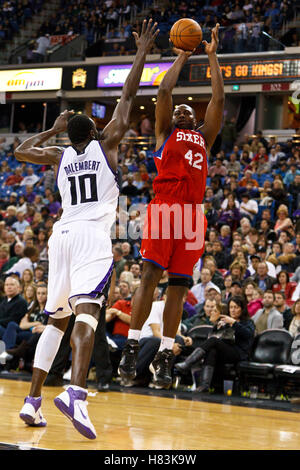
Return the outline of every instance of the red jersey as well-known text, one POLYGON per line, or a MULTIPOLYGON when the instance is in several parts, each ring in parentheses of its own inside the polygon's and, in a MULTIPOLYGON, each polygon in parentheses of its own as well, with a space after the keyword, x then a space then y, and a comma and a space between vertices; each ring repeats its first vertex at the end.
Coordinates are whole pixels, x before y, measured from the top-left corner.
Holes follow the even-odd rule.
MULTIPOLYGON (((118 318, 116 318, 114 322, 114 325, 112 334, 115 335, 121 335, 126 337, 128 336, 129 324, 125 323, 125 322, 118 318)), ((112 308, 115 308, 122 311, 124 313, 131 315, 131 308, 132 308, 130 300, 124 300, 119 300, 112 305, 112 308)))
POLYGON ((157 177, 153 180, 153 187, 155 194, 162 197, 171 198, 175 200, 190 203, 202 203, 205 191, 207 175, 207 157, 204 136, 198 131, 185 129, 175 128, 158 151, 154 152, 154 159, 158 173, 157 177))

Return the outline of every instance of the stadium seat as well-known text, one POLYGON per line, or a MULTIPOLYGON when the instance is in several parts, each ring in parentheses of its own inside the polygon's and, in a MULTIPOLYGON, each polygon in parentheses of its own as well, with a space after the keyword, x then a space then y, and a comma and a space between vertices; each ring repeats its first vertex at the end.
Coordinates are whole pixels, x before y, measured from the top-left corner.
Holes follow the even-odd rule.
POLYGON ((258 177, 258 182, 261 187, 264 185, 265 181, 268 181, 273 182, 274 179, 272 175, 270 174, 263 174, 258 177))
POLYGON ((187 331, 186 336, 188 336, 192 338, 193 342, 193 347, 196 348, 200 346, 207 339, 210 332, 212 331, 213 327, 209 325, 200 325, 193 327, 187 331))
POLYGON ((259 385, 263 388, 265 393, 269 393, 273 399, 276 397, 278 390, 278 386, 274 378, 274 371, 276 366, 288 364, 290 355, 291 346, 293 339, 292 335, 285 330, 279 329, 271 329, 263 332, 255 337, 252 349, 252 353, 249 361, 241 361, 238 365, 238 370, 240 378, 240 384, 242 389, 249 390, 251 384, 259 385))
MULTIPOLYGON (((212 384, 212 388, 218 388, 219 390, 223 389, 223 380, 230 380, 234 382, 233 389, 236 391, 238 383, 238 373, 237 364, 225 363, 227 364, 216 365, 216 369, 214 375, 212 384)), ((183 332, 185 336, 191 337, 193 341, 193 348, 201 347, 203 343, 208 337, 214 326, 206 325, 199 325, 192 328, 186 332, 183 332)), ((195 390, 199 384, 199 377, 202 366, 199 362, 191 370, 191 372, 193 383, 191 390, 195 390)))
POLYGON ((292 213, 293 201, 293 196, 291 194, 287 194, 288 204, 288 208, 289 214, 291 217, 292 213))
POLYGON ((266 209, 270 209, 270 207, 266 205, 258 205, 258 212, 254 217, 253 222, 253 226, 255 226, 260 220, 261 222, 262 212, 266 209))
POLYGON ((296 395, 300 396, 300 333, 293 340, 290 352, 289 360, 288 364, 286 364, 275 366, 274 375, 278 384, 278 388, 281 394, 286 395, 296 395))
POLYGON ((148 172, 150 173, 158 171, 156 169, 155 163, 153 158, 149 158, 146 163, 146 167, 148 172))
MULTIPOLYGON (((195 350, 198 346, 199 348, 207 338, 213 327, 209 325, 199 325, 192 328, 186 332, 184 332, 185 336, 191 337, 193 341, 193 347, 195 350)), ((198 384, 198 377, 202 367, 200 363, 196 363, 192 368, 190 372, 192 378, 192 382, 191 391, 193 391, 197 388, 198 384)), ((175 387, 176 389, 181 381, 181 376, 175 369, 175 387)))
MULTIPOLYGON (((234 383, 238 376, 236 365, 232 364, 225 364, 221 366, 217 366, 214 377, 212 385, 222 389, 223 385, 223 380, 232 380, 234 383)), ((200 325, 192 328, 185 334, 193 339, 193 348, 200 347, 207 338, 213 327, 209 325, 200 325)), ((193 381, 191 389, 192 391, 196 389, 199 385, 199 375, 202 368, 202 364, 197 364, 191 369, 192 381, 193 381)))

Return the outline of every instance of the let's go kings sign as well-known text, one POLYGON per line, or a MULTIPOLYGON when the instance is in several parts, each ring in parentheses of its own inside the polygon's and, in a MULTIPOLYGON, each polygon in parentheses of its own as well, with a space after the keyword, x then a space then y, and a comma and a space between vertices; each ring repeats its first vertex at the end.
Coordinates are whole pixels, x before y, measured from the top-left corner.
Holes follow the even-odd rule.
MULTIPOLYGON (((98 71, 97 86, 98 88, 109 87, 121 87, 123 86, 130 71, 132 65, 111 65, 99 66, 98 71)), ((145 64, 140 82, 140 86, 159 86, 160 83, 165 74, 172 64, 172 62, 166 63, 153 63, 145 64)))

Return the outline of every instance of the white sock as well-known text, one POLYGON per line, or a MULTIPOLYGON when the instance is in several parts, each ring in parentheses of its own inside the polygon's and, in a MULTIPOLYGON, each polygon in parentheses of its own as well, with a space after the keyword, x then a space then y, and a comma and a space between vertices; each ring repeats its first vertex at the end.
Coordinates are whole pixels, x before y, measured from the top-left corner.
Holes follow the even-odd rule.
POLYGON ((140 336, 141 332, 141 330, 139 330, 129 329, 128 334, 128 339, 132 339, 138 341, 139 341, 140 336))
POLYGON ((64 332, 52 325, 47 325, 42 334, 37 344, 35 354, 33 367, 40 369, 48 373, 54 360, 60 345, 64 332))
POLYGON ((175 340, 174 338, 167 337, 163 336, 161 340, 160 347, 159 346, 159 351, 163 351, 165 349, 172 350, 175 340))

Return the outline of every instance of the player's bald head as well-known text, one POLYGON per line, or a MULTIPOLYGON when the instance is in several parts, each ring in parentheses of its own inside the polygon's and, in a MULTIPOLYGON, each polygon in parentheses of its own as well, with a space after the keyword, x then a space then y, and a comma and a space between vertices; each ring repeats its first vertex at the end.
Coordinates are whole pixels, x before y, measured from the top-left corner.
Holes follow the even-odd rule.
POLYGON ((194 129, 196 126, 196 115, 194 109, 190 106, 186 104, 181 104, 177 106, 176 106, 173 112, 173 122, 176 127, 190 129, 194 129))

